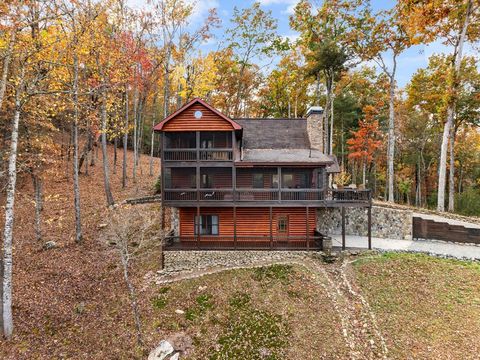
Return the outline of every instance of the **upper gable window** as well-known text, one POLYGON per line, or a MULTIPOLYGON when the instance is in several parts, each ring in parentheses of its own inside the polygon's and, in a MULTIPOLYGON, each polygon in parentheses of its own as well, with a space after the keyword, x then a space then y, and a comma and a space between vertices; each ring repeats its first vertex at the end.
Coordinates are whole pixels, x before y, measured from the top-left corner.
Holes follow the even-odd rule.
POLYGON ((198 110, 197 109, 194 113, 194 117, 197 119, 201 119, 203 115, 202 111, 198 110))

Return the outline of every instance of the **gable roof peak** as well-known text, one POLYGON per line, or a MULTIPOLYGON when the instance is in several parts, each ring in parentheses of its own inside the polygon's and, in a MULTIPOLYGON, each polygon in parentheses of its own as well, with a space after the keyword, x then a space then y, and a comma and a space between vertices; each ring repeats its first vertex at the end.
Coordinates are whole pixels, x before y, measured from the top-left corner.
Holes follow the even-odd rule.
POLYGON ((223 119, 231 124, 234 130, 240 130, 243 128, 239 124, 228 117, 200 98, 199 97, 193 99, 168 116, 158 124, 154 126, 154 131, 162 131, 164 125, 169 121, 195 104, 199 103, 223 119))

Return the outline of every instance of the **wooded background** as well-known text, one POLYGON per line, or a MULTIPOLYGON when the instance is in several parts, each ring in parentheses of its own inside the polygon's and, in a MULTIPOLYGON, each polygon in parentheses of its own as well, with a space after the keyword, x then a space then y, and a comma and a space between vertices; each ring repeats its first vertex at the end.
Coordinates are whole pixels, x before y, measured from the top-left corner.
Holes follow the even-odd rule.
POLYGON ((34 186, 39 239, 44 174, 50 167, 65 167, 65 176, 72 179, 77 243, 82 241, 79 176, 88 176, 90 167, 100 158, 95 151, 101 150, 106 204, 113 205, 115 201, 110 188, 110 176, 121 162, 123 186, 135 183, 139 174, 139 157, 150 156, 149 175, 159 175, 155 162, 159 144, 151 127, 193 98, 200 97, 230 117, 304 117, 309 106, 318 105, 324 107, 326 119, 324 144, 329 153, 337 156, 343 172, 350 175, 352 184, 364 184, 373 190, 374 198, 480 216, 480 78, 478 57, 465 55, 465 45, 477 50, 480 44, 480 4, 472 0, 399 0, 391 10, 374 11, 368 1, 353 0, 299 1, 290 20, 291 29, 300 35, 294 42, 278 35, 276 19, 258 3, 234 11, 229 23, 221 23, 214 8, 199 27, 190 23, 195 2, 176 0, 151 0, 144 9, 130 9, 124 1, 11 0, 0 3, 0 204, 4 207, 3 272, 4 334, 11 335, 10 318, 13 226, 17 177, 30 178, 34 186), (399 56, 409 47, 438 41, 446 45, 450 53, 430 56, 428 67, 416 72, 404 88, 397 87, 396 76, 400 67, 399 56), (198 47, 213 37, 213 29, 223 29, 217 50, 202 54, 198 47), (107 145, 115 148, 114 164, 108 162, 107 145), (127 149, 133 150, 134 155, 128 163, 127 149))

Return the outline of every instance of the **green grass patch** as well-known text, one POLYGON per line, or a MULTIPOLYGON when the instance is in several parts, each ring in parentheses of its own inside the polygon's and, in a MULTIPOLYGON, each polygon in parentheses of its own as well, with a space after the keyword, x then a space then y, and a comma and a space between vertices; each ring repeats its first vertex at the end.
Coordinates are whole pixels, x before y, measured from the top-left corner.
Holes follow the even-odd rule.
MULTIPOLYGON (((232 305, 228 323, 226 326, 226 334, 220 337, 218 341, 219 347, 215 349, 210 357, 211 360, 230 359, 283 359, 282 350, 288 343, 288 336, 290 332, 287 323, 283 320, 282 316, 264 310, 254 309, 244 306, 242 302, 234 304, 241 304, 240 308, 232 305)), ((243 296, 237 299, 247 299, 243 296)))
POLYGON ((212 294, 201 294, 195 298, 196 305, 188 308, 185 312, 185 316, 187 320, 193 321, 197 319, 202 317, 206 312, 214 307, 214 302, 212 294))
POLYGON ((160 310, 165 308, 168 302, 167 298, 163 296, 161 296, 154 298, 152 301, 152 305, 154 309, 160 310))
POLYGON ((421 254, 388 252, 380 255, 361 257, 353 263, 357 283, 375 314, 381 331, 389 341, 389 350, 391 358, 441 358, 464 359, 473 357, 468 356, 470 349, 478 343, 478 334, 480 330, 480 262, 446 259, 421 254))
POLYGON ((277 280, 287 285, 290 281, 294 271, 292 265, 276 264, 269 266, 256 268, 253 272, 253 279, 260 282, 269 282, 273 280, 277 280))
POLYGON ((152 305, 154 309, 161 310, 165 308, 168 303, 167 295, 168 291, 169 293, 170 287, 166 286, 161 288, 160 288, 158 292, 159 295, 152 300, 152 305))
POLYGON ((238 309, 245 307, 250 304, 251 300, 251 296, 249 294, 240 292, 236 292, 230 299, 229 302, 230 306, 231 306, 238 309))

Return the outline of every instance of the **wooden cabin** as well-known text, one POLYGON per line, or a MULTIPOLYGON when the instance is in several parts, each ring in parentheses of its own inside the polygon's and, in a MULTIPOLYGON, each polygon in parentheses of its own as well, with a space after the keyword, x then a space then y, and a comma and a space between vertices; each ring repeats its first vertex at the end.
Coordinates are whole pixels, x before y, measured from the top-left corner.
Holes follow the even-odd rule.
POLYGON ((194 99, 155 126, 154 130, 160 133, 162 166, 161 177, 163 205, 178 209, 179 224, 170 240, 169 245, 174 248, 235 249, 321 249, 323 235, 316 231, 316 213, 318 208, 330 207, 359 206, 371 208, 370 194, 369 190, 337 190, 329 188, 329 177, 339 170, 336 158, 323 153, 317 137, 321 135, 321 123, 324 115, 320 108, 313 108, 304 119, 231 119, 200 99, 194 99))

